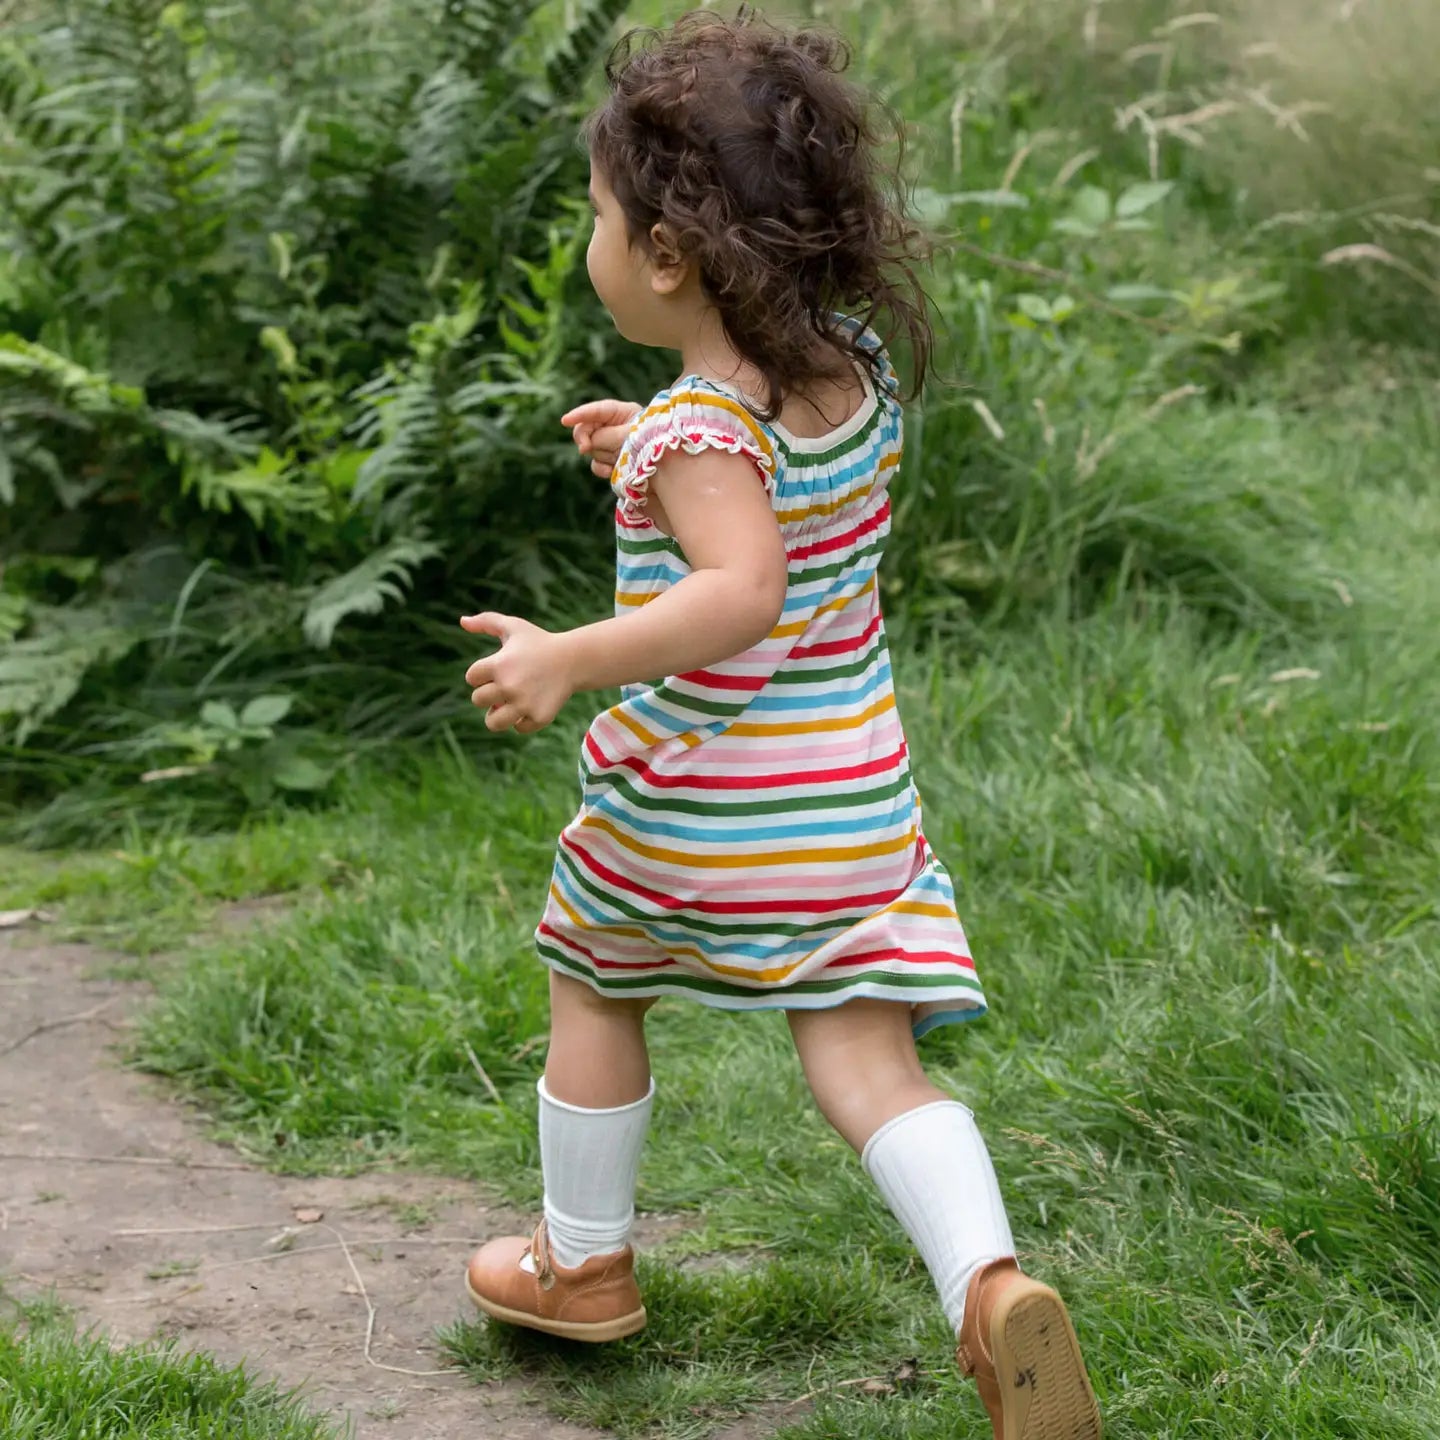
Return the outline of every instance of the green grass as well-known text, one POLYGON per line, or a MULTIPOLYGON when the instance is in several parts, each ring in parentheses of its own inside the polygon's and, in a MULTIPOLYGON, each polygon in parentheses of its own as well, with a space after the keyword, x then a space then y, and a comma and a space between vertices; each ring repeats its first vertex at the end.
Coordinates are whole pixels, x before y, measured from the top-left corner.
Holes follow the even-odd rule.
POLYGON ((333 1440, 338 1430, 271 1386, 257 1381, 241 1367, 228 1368, 202 1356, 182 1355, 165 1346, 113 1348, 99 1337, 77 1334, 65 1315, 53 1307, 37 1302, 18 1308, 18 1324, 0 1320, 0 1432, 9 1440, 223 1440, 333 1440))
MULTIPOLYGON (((1229 627, 1162 592, 1129 593, 1076 622, 1062 611, 945 640, 902 634, 895 661, 932 840, 951 865, 994 1015, 923 1043, 934 1074, 979 1111, 1026 1259, 1070 1298, 1114 1436, 1430 1436, 1440 1424, 1440 1062, 1440 962, 1434 898, 1440 878, 1440 736, 1436 727, 1440 504, 1424 479, 1430 420, 1411 394, 1302 398, 1280 386, 1245 415, 1160 420, 1211 439, 1210 467, 1244 478, 1283 453, 1316 529, 1297 543, 1335 603, 1306 619, 1263 610, 1229 627)), ((293 889, 294 905, 275 925, 200 943, 184 965, 167 967, 139 1056, 201 1098, 221 1131, 259 1160, 300 1171, 410 1162, 466 1175, 527 1206, 538 1199, 532 1084, 544 1060, 545 974, 529 947, 558 829, 574 804, 574 753, 584 705, 553 731, 521 744, 467 734, 451 747, 352 774, 336 809, 278 815, 234 834, 69 861, 12 883, 1 904, 42 898, 143 946, 171 896, 170 930, 199 925, 214 902, 249 892, 293 889), (501 1093, 498 1105, 475 1070, 471 1050, 501 1093)), ((599 1354, 466 1326, 449 1343, 478 1376, 527 1376, 555 1413, 626 1435, 704 1436, 729 1416, 771 1402, 788 1438, 984 1434, 978 1405, 950 1368, 948 1339, 919 1266, 849 1153, 814 1114, 778 1016, 730 1017, 666 1002, 651 1023, 659 1099, 639 1203, 691 1222, 644 1263, 652 1329, 599 1354), (911 1356, 921 1375, 891 1396, 867 1397, 843 1381, 887 1374, 911 1356), (745 1269, 692 1269, 693 1256, 741 1253, 745 1269), (782 1405, 817 1391, 814 1409, 782 1405)))

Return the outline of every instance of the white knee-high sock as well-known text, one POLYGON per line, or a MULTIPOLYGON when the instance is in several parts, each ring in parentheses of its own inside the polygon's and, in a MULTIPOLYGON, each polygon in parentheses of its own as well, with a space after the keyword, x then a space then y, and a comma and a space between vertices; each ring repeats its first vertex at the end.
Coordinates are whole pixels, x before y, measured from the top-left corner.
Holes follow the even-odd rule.
POLYGON ((654 1097, 653 1079, 648 1095, 633 1104, 611 1109, 583 1109, 557 1100, 548 1093, 543 1077, 539 1082, 539 1135, 545 1192, 544 1210, 552 1251, 557 1262, 568 1269, 578 1266, 594 1255, 613 1253, 627 1245, 633 1220, 638 1170, 654 1097))
POLYGON ((971 1111, 961 1103, 944 1101, 925 1105, 890 1120, 871 1137, 862 1154, 862 1164, 924 1259, 952 1327, 958 1332, 964 1316, 966 1290, 973 1275, 984 1263, 1014 1254, 1013 1240, 992 1163, 971 1111))

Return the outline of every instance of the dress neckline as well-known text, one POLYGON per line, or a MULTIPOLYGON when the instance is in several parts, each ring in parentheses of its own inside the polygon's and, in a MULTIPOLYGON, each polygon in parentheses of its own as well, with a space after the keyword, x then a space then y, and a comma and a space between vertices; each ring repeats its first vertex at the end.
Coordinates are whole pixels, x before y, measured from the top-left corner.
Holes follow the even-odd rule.
POLYGON ((745 407, 757 423, 775 432, 782 439, 788 451, 804 453, 822 453, 834 448, 859 432, 873 417, 879 403, 873 382, 866 366, 857 364, 855 369, 865 394, 854 412, 838 426, 817 436, 797 436, 778 420, 763 420, 754 415, 746 398, 738 389, 728 383, 702 376, 695 377, 729 396, 745 407))

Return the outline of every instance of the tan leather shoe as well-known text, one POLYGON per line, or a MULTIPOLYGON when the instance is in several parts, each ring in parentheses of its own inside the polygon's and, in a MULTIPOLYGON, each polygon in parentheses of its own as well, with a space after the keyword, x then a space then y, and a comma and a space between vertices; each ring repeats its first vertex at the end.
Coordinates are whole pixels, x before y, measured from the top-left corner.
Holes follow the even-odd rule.
POLYGON ((991 1262, 975 1274, 968 1292, 957 1357, 963 1372, 973 1377, 992 1422, 994 1440, 1100 1440, 1101 1420, 1072 1323, 1061 1298, 1053 1289, 1022 1274, 1013 1257, 991 1262))
POLYGON ((634 1276, 634 1253, 631 1246, 609 1255, 594 1256, 577 1268, 566 1268, 555 1263, 543 1219, 532 1238, 506 1237, 490 1241, 470 1259, 465 1283, 471 1298, 480 1309, 495 1320, 573 1340, 593 1343, 620 1339, 644 1329, 647 1317, 634 1276), (530 1256, 530 1268, 521 1263, 530 1256))

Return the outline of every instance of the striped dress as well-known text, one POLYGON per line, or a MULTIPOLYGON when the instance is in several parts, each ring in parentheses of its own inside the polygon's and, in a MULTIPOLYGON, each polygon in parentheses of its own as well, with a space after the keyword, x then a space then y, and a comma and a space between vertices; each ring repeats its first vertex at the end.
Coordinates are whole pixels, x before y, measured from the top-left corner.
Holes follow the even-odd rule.
POLYGON ((629 614, 684 578, 689 569, 677 543, 656 528, 645 514, 648 480, 669 451, 715 448, 747 456, 770 495, 788 553, 788 592, 781 618, 766 640, 723 664, 629 688, 588 729, 581 756, 582 805, 560 837, 546 909, 535 936, 544 962, 608 995, 639 997, 685 995, 724 1009, 825 1008, 864 995, 908 1004, 915 1032, 984 1014, 985 1005, 945 869, 926 843, 895 698, 875 576, 891 521, 888 488, 902 451, 902 415, 888 363, 884 385, 871 384, 854 418, 820 439, 802 439, 755 419, 732 391, 694 376, 659 394, 635 422, 614 468, 618 558, 617 615, 629 614))

